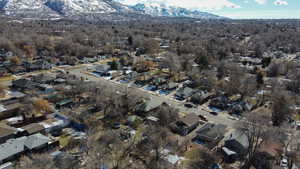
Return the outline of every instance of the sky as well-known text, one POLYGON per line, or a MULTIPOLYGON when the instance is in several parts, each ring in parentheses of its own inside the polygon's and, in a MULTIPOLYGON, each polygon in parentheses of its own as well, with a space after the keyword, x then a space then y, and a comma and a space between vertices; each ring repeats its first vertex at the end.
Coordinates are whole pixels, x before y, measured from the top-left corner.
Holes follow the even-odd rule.
POLYGON ((210 12, 216 14, 234 19, 254 19, 252 18, 259 19, 292 19, 296 18, 300 19, 300 0, 118 0, 122 3, 130 5, 134 5, 140 2, 154 2, 165 3, 169 5, 181 7, 191 9, 197 9, 203 11, 210 12))

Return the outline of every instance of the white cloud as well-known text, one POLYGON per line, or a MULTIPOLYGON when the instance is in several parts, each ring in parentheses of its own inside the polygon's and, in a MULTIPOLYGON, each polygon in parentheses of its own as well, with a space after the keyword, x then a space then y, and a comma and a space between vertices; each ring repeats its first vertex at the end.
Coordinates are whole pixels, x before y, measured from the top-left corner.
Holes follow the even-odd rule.
POLYGON ((136 4, 140 2, 145 2, 149 3, 150 2, 167 4, 169 5, 181 7, 191 9, 199 9, 212 10, 221 9, 225 7, 230 8, 240 8, 240 6, 232 2, 229 1, 231 0, 119 0, 119 2, 130 5, 132 5, 136 4))
POLYGON ((267 2, 267 0, 254 0, 255 2, 261 5, 268 3, 267 2))
POLYGON ((284 0, 277 0, 273 2, 275 3, 274 4, 277 6, 281 6, 284 5, 284 6, 288 5, 288 2, 284 0))

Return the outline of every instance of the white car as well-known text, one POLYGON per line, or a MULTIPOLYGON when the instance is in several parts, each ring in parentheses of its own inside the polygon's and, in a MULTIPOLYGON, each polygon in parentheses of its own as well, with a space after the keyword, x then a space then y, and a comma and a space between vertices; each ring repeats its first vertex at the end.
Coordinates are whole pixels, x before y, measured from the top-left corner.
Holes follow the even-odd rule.
POLYGON ((232 120, 237 120, 238 122, 239 118, 231 116, 227 117, 232 120))
POLYGON ((283 157, 280 163, 280 166, 286 169, 288 169, 288 161, 286 157, 283 157))

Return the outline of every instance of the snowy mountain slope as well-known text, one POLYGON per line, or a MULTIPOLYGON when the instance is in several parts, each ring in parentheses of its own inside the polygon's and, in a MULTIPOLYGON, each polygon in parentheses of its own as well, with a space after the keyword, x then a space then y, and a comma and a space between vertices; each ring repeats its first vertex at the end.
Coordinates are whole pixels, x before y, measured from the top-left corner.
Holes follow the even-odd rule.
POLYGON ((189 17, 193 18, 210 19, 222 19, 224 18, 213 14, 208 13, 199 11, 197 10, 190 10, 183 8, 179 7, 169 6, 167 4, 148 2, 144 2, 146 3, 139 3, 133 6, 134 9, 143 13, 146 14, 154 16, 176 17, 189 17))
POLYGON ((87 17, 92 18, 98 19, 104 17, 113 18, 114 16, 132 18, 143 16, 151 15, 157 17, 157 16, 174 17, 187 17, 207 19, 221 19, 222 17, 208 13, 198 11, 194 11, 178 7, 170 6, 164 4, 158 3, 154 3, 147 1, 144 3, 137 4, 133 6, 124 5, 120 3, 123 0, 118 0, 119 2, 112 0, 0 0, 0 11, 4 11, 5 14, 10 16, 29 17, 39 18, 40 17, 56 17, 81 18, 87 17))
POLYGON ((69 16, 87 14, 102 14, 119 13, 126 12, 130 13, 135 11, 133 9, 127 6, 111 0, 0 0, 0 10, 4 10, 7 15, 15 15, 20 14, 24 15, 31 14, 42 15, 40 14, 46 15, 50 15, 59 14, 65 16, 69 16))
POLYGON ((22 15, 26 14, 27 16, 31 16, 35 15, 44 16, 48 15, 49 16, 53 16, 57 15, 56 12, 52 11, 51 9, 44 5, 44 0, 0 0, 0 10, 3 10, 6 15, 22 15))
POLYGON ((53 10, 56 11, 61 14, 68 15, 78 14, 87 13, 108 13, 117 12, 117 10, 115 9, 110 5, 104 1, 100 0, 50 0, 45 3, 45 4, 53 10))

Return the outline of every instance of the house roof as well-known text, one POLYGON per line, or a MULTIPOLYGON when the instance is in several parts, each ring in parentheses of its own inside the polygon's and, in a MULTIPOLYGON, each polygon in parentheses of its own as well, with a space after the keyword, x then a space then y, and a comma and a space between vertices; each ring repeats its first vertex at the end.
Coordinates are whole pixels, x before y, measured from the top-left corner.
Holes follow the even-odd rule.
POLYGON ((49 138, 39 133, 32 135, 27 137, 26 142, 25 140, 24 144, 28 149, 33 149, 41 146, 48 143, 50 140, 49 138))
POLYGON ((0 122, 0 138, 3 137, 10 135, 12 135, 16 133, 17 131, 17 129, 9 126, 5 124, 1 124, 0 122))
POLYGON ((5 143, 0 145, 0 161, 4 160, 10 157, 20 153, 24 151, 24 142, 26 141, 27 137, 22 137, 15 139, 11 139, 9 140, 5 143))
POLYGON ((34 81, 38 83, 43 83, 47 82, 52 81, 56 78, 53 76, 43 74, 39 74, 41 75, 35 76, 33 77, 33 81, 34 81))
POLYGON ((247 148, 249 146, 249 142, 248 138, 243 132, 239 130, 237 130, 233 131, 230 135, 227 135, 229 136, 225 138, 225 142, 226 141, 234 140, 239 143, 244 147, 247 148))
POLYGON ((167 88, 170 89, 175 88, 179 85, 173 82, 171 82, 167 84, 167 88))
POLYGON ((16 87, 26 88, 31 87, 35 84, 33 82, 27 79, 20 79, 13 81, 13 85, 18 86, 16 87))
POLYGON ((138 104, 137 111, 141 111, 148 112, 160 106, 163 102, 159 99, 152 99, 148 100, 145 102, 139 105, 138 104))
POLYGON ((223 137, 225 133, 226 127, 225 125, 219 124, 208 123, 206 124, 197 131, 197 133, 198 135, 213 139, 219 139, 223 137))
POLYGON ((11 99, 17 98, 21 98, 25 96, 25 94, 21 92, 17 91, 8 91, 6 97, 2 98, 0 98, 0 101, 5 101, 11 99))
POLYGON ((95 70, 96 68, 96 71, 102 72, 105 71, 107 71, 111 68, 110 65, 104 64, 96 66, 95 70))
POLYGON ((72 99, 65 99, 55 104, 61 106, 72 103, 73 102, 72 99))
POLYGON ((37 123, 32 123, 26 126, 25 126, 21 128, 25 130, 30 134, 32 134, 40 132, 45 129, 43 126, 37 123))
POLYGON ((188 97, 192 95, 193 93, 193 89, 188 87, 184 87, 186 88, 181 88, 181 89, 177 91, 176 95, 179 96, 184 97, 188 97))
POLYGON ((186 116, 179 120, 180 121, 187 125, 188 126, 194 125, 194 124, 199 122, 199 118, 195 113, 191 113, 187 115, 186 116))

